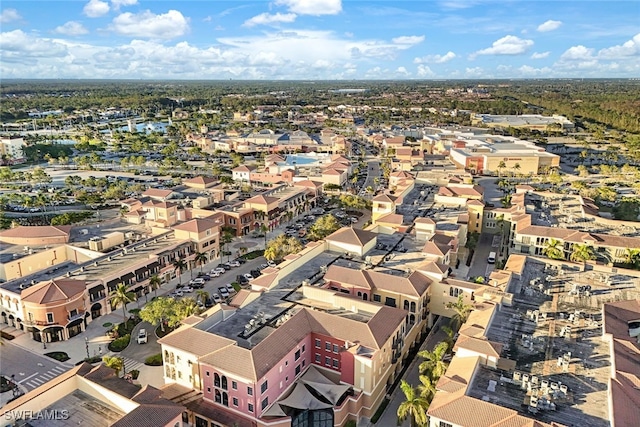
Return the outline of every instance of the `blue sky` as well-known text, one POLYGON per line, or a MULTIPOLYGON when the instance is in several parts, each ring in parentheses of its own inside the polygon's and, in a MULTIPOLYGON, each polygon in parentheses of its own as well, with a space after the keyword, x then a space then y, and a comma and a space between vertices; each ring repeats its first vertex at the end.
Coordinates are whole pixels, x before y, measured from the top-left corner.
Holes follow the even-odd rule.
POLYGON ((3 0, 0 6, 0 74, 3 78, 247 79, 416 79, 602 77, 640 77, 640 1, 594 1, 440 0, 387 1, 313 0, 234 1, 104 0, 60 1, 3 0))

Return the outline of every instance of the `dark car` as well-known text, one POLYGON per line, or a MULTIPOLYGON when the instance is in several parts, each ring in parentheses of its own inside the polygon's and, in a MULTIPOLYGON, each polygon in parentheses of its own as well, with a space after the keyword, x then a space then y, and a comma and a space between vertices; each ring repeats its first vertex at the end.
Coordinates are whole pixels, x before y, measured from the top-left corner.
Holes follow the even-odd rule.
POLYGON ((260 276, 261 275, 261 271, 259 270, 251 270, 250 273, 254 278, 256 278, 260 276))
POLYGON ((241 264, 244 264, 248 261, 246 259, 242 258, 237 258, 236 261, 237 261, 241 264))
POLYGON ((242 275, 237 275, 236 280, 236 282, 240 284, 241 285, 245 285, 249 283, 249 280, 245 277, 242 275))

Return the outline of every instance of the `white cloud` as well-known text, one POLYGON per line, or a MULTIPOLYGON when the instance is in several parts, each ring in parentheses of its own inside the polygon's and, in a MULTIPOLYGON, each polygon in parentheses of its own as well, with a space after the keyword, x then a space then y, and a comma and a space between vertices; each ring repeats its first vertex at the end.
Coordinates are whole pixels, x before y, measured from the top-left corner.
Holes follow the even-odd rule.
POLYGON ((64 35, 73 36, 77 36, 87 34, 89 31, 80 23, 76 21, 69 21, 63 25, 56 27, 54 30, 55 33, 64 35))
POLYGON ((326 15, 336 15, 342 11, 342 7, 341 0, 276 0, 275 4, 279 6, 283 6, 287 7, 289 11, 301 15, 311 15, 315 16, 326 15))
POLYGON ((425 35, 420 35, 422 36, 402 36, 391 39, 394 43, 398 44, 415 45, 420 43, 425 40, 425 35))
POLYGON ((109 3, 99 0, 91 0, 83 7, 83 13, 87 16, 93 18, 100 17, 108 13, 110 9, 109 3))
POLYGON ((111 0, 111 5, 112 5, 114 9, 118 9, 123 6, 131 6, 137 4, 138 0, 111 0))
POLYGON ((181 12, 174 10, 170 10, 164 14, 157 15, 148 10, 135 14, 128 12, 122 14, 113 19, 110 29, 121 35, 132 37, 136 37, 158 39, 169 39, 181 36, 185 34, 189 31, 189 19, 184 17, 181 12))
POLYGON ((25 33, 21 30, 15 30, 8 32, 0 33, 0 53, 4 63, 17 63, 27 64, 32 63, 34 59, 46 58, 63 57, 67 55, 67 49, 65 45, 57 41, 43 38, 38 38, 32 35, 25 33))
POLYGON ((524 39, 512 35, 508 35, 494 42, 491 47, 477 51, 471 56, 473 57, 480 55, 518 55, 527 52, 534 43, 532 40, 524 39))
POLYGON ((561 55, 560 60, 563 61, 582 61, 587 59, 591 59, 593 57, 594 49, 586 47, 582 45, 577 45, 579 46, 574 46, 568 49, 561 55))
POLYGON ((523 65, 516 70, 524 77, 531 76, 548 76, 552 74, 553 70, 548 67, 538 68, 532 67, 528 65, 523 65))
POLYGON ((14 21, 16 21, 22 18, 20 14, 18 13, 16 9, 10 8, 6 9, 4 9, 0 14, 0 23, 8 23, 14 21))
POLYGON ((266 25, 282 23, 291 23, 295 21, 298 16, 294 13, 289 13, 283 14, 279 13, 273 14, 266 13, 262 13, 249 19, 243 23, 243 26, 248 27, 252 27, 258 25, 266 25))
POLYGON ((414 58, 414 64, 429 63, 445 63, 457 57, 456 53, 450 51, 443 55, 436 54, 434 55, 427 55, 423 57, 418 57, 414 58))
POLYGON ((431 77, 435 76, 435 73, 428 66, 424 65, 418 65, 417 70, 417 75, 420 77, 431 77))
POLYGON ((407 69, 403 66, 399 66, 395 71, 396 74, 405 77, 410 75, 410 74, 407 69))
POLYGON ((469 67, 465 69, 465 76, 467 77, 480 78, 490 78, 493 76, 491 75, 486 73, 483 68, 479 67, 476 67, 470 68, 469 67))
POLYGON ((535 52, 531 55, 531 59, 542 59, 547 58, 550 54, 549 50, 545 52, 535 52))
POLYGON ((557 29, 562 25, 562 21, 551 20, 547 20, 547 21, 541 24, 537 27, 537 31, 542 32, 548 32, 553 31, 557 29))
POLYGON ((598 57, 605 59, 618 59, 627 58, 635 56, 640 56, 640 33, 638 33, 630 40, 621 45, 618 45, 603 49, 598 52, 598 57))

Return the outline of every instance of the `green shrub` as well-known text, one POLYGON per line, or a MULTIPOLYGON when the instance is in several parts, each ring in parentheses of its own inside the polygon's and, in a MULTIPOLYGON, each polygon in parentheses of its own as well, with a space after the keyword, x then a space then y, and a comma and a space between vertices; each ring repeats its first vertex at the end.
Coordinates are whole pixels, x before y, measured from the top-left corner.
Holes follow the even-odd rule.
POLYGON ((357 424, 355 420, 349 420, 345 425, 345 427, 357 427, 357 424))
POLYGON ((152 366, 161 366, 163 362, 161 353, 160 353, 150 356, 145 359, 145 365, 152 366))
POLYGON ((131 336, 128 334, 116 339, 110 343, 109 343, 108 347, 110 351, 117 352, 119 352, 125 349, 129 344, 131 336))
POLYGON ((140 372, 139 370, 131 370, 129 373, 131 376, 133 380, 137 380, 139 376, 140 372))
POLYGON ((49 353, 45 353, 45 356, 47 356, 61 362, 65 362, 71 358, 64 352, 51 352, 49 353))
POLYGON ((82 360, 81 360, 75 364, 76 366, 86 362, 91 364, 100 363, 102 360, 102 356, 93 356, 95 357, 86 358, 82 360))
POLYGON ((375 424, 379 419, 382 415, 385 409, 389 403, 389 399, 385 398, 380 405, 375 413, 371 419, 371 423, 375 424))
POLYGON ((248 260, 251 260, 259 257, 264 255, 264 250, 258 250, 247 253, 241 256, 241 258, 248 260))

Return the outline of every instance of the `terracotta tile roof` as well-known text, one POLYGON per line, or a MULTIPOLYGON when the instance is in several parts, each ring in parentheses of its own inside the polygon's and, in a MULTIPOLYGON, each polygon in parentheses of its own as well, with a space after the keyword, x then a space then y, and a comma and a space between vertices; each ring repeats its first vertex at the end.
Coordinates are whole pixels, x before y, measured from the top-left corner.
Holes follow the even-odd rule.
POLYGON ((172 226, 173 229, 178 230, 186 231, 194 233, 201 233, 207 230, 215 229, 225 224, 217 222, 215 220, 208 218, 197 218, 177 225, 172 226))
POLYGON ((252 166, 243 165, 241 165, 237 167, 232 169, 232 172, 250 172, 256 169, 252 166))
POLYGON ((205 185, 212 184, 218 182, 215 178, 209 177, 199 176, 192 178, 182 180, 183 184, 196 184, 205 185))
POLYGON ((415 217, 414 223, 419 224, 435 224, 435 220, 434 222, 431 218, 421 217, 417 217, 416 219, 415 217))
POLYGON ((175 404, 169 400, 162 401, 152 404, 143 404, 133 410, 111 425, 110 427, 145 427, 166 426, 173 422, 176 418, 180 417, 184 410, 183 406, 175 404))
POLYGON ((163 208, 166 209, 171 208, 177 206, 177 203, 164 201, 151 200, 147 200, 149 201, 144 202, 142 206, 145 207, 163 208))
POLYGON ((270 288, 278 278, 278 274, 276 273, 273 273, 269 274, 262 274, 257 278, 250 280, 250 284, 258 286, 265 288, 270 288))
POLYGON ((193 354, 197 357, 205 355, 228 346, 235 345, 235 341, 191 327, 186 327, 177 330, 158 340, 159 343, 172 347, 180 349, 193 354))
POLYGON ((472 199, 467 201, 467 205, 478 206, 484 206, 484 203, 476 199, 472 199))
POLYGON ((502 350, 502 345, 498 343, 490 341, 486 339, 466 336, 465 334, 460 334, 460 335, 454 346, 454 351, 458 351, 458 349, 463 348, 473 352, 479 353, 479 354, 491 357, 499 357, 502 350))
POLYGON ((249 298, 252 293, 257 293, 246 289, 241 289, 232 299, 229 305, 233 307, 242 307, 243 305, 249 298))
MULTIPOLYGON (((234 345, 230 345, 200 357, 200 361, 230 374, 234 374, 246 379, 253 381, 257 381, 258 377, 254 365, 253 354, 251 350, 234 345)), ((207 334, 210 336, 217 336, 214 334, 207 334)))
POLYGON ((340 175, 343 173, 335 169, 327 169, 322 172, 322 175, 340 175))
POLYGON ((458 397, 452 401, 439 406, 437 405, 438 393, 437 393, 428 411, 428 415, 435 418, 443 420, 452 424, 468 427, 490 427, 504 420, 517 415, 516 411, 487 402, 468 396, 463 395, 458 397), (436 408, 432 408, 436 402, 436 408))
POLYGON ((360 229, 355 229, 351 227, 343 227, 325 238, 325 240, 338 242, 353 245, 358 245, 362 247, 371 241, 377 239, 377 233, 372 232, 360 229))
POLYGON ((428 261, 416 267, 416 271, 422 271, 440 274, 446 273, 450 267, 448 265, 444 264, 434 261, 428 261))
POLYGON ((39 238, 54 237, 58 236, 63 237, 69 237, 72 226, 20 226, 12 228, 0 232, 0 237, 11 237, 34 238, 39 238))
POLYGON ((262 204, 266 205, 280 201, 279 200, 279 199, 275 197, 266 196, 262 195, 258 195, 246 200, 245 199, 245 203, 256 204, 262 204))
POLYGON ((388 203, 397 201, 397 197, 384 193, 376 196, 372 199, 372 201, 377 202, 386 202, 388 203))
POLYGON ((615 378, 611 378, 609 382, 609 390, 611 406, 611 413, 610 417, 615 426, 629 426, 636 425, 640 419, 640 379, 636 376, 624 373, 618 373, 615 378))
POLYGON ((336 282, 343 284, 354 285, 361 288, 367 289, 371 289, 371 284, 369 276, 365 275, 364 270, 355 269, 339 266, 334 264, 329 266, 324 276, 325 281, 336 282))
POLYGON ((42 282, 26 289, 21 291, 21 299, 26 302, 30 302, 40 304, 44 304, 59 301, 66 301, 79 295, 85 292, 87 282, 83 281, 70 279, 58 279, 46 282, 42 282))
POLYGON ((446 255, 452 249, 446 245, 438 244, 430 240, 426 242, 421 251, 421 253, 425 254, 434 255, 441 257, 446 255))
POLYGON ((315 188, 319 188, 323 186, 322 182, 313 181, 308 179, 306 180, 298 181, 294 182, 294 186, 300 187, 315 188))
POLYGON ((438 193, 439 195, 448 196, 461 197, 470 196, 477 197, 482 196, 483 192, 482 187, 475 185, 471 188, 467 187, 440 187, 438 193))
POLYGON ((368 276, 370 281, 375 289, 385 290, 391 292, 418 297, 423 295, 427 290, 431 283, 430 279, 419 273, 414 272, 407 278, 399 276, 391 275, 378 272, 371 270, 367 270, 363 273, 368 276))
POLYGON ((390 174, 390 177, 394 177, 411 179, 415 178, 409 173, 405 171, 398 171, 390 174))
POLYGON ((142 193, 142 196, 155 197, 165 198, 172 194, 174 192, 171 190, 165 189, 161 189, 149 188, 142 193))
POLYGON ((386 215, 385 215, 375 220, 376 223, 385 223, 389 224, 402 225, 404 219, 403 215, 391 213, 386 215))
POLYGON ((226 409, 220 405, 211 403, 201 398, 200 399, 190 402, 185 405, 189 410, 196 414, 200 414, 205 417, 216 421, 216 424, 221 424, 225 426, 244 427, 255 427, 256 425, 254 421, 241 416, 238 412, 226 409))

